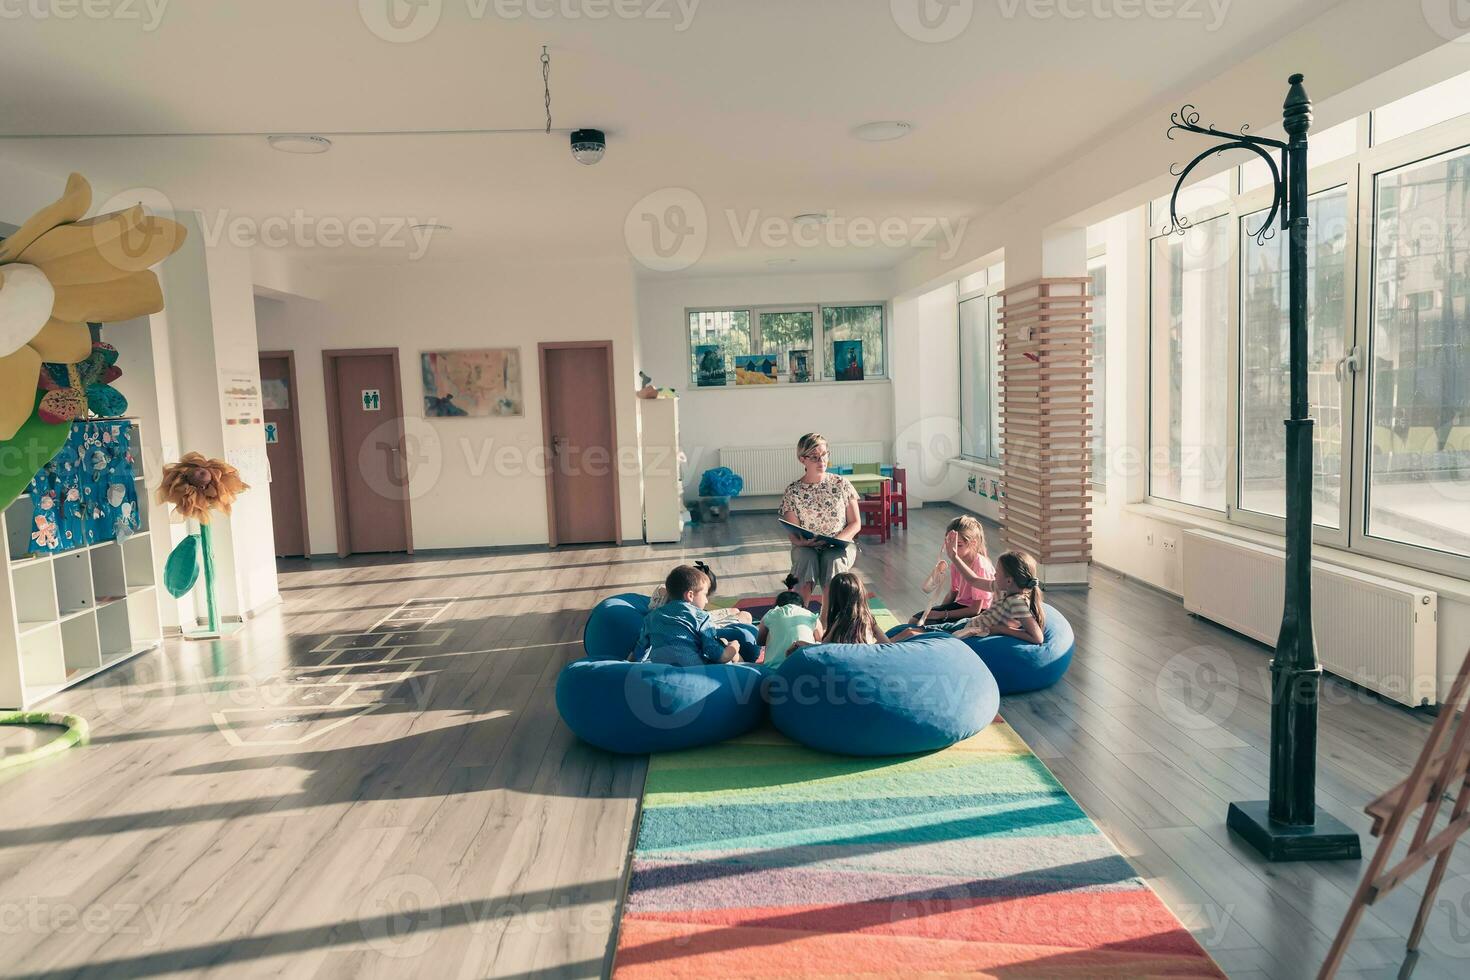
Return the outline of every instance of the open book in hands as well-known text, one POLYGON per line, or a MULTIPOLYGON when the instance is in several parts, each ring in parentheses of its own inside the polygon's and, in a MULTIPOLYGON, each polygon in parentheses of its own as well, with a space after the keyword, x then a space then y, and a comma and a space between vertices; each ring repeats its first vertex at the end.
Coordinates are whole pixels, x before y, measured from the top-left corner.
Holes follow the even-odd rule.
POLYGON ((804 539, 820 541, 824 546, 832 547, 845 548, 850 542, 844 539, 833 536, 820 534, 784 519, 779 519, 780 525, 787 531, 804 539))

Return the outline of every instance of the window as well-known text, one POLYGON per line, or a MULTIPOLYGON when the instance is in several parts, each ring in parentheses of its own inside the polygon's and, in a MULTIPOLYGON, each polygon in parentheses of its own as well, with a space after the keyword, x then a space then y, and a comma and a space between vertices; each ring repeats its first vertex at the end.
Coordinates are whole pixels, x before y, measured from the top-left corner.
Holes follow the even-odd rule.
POLYGON ((1150 495, 1222 512, 1225 508, 1229 446, 1227 428, 1229 303, 1231 284, 1231 217, 1221 216, 1194 224, 1184 235, 1165 235, 1154 240, 1151 252, 1152 307, 1150 349, 1150 495))
POLYGON ((716 372, 723 361, 727 387, 737 385, 736 358, 743 355, 769 355, 781 383, 793 383, 821 379, 836 380, 834 341, 861 341, 860 363, 857 346, 843 347, 853 361, 848 375, 869 379, 886 377, 884 306, 880 304, 830 306, 803 305, 686 310, 689 345, 690 385, 698 388, 700 360, 713 364, 716 372), (809 373, 806 377, 792 376, 793 351, 806 351, 807 357, 799 359, 809 373))
MULTIPOLYGON (((822 306, 823 362, 823 378, 835 379, 838 370, 853 372, 855 365, 850 363, 836 364, 835 341, 861 341, 861 376, 865 379, 881 378, 885 376, 884 324, 884 307, 880 304, 855 306, 822 306)), ((845 357, 856 357, 857 349, 844 348, 845 357)))
POLYGON ((1470 104, 1470 73, 1465 73, 1433 85, 1381 107, 1372 113, 1372 139, 1376 146, 1452 118, 1465 112, 1470 104))
POLYGON ((1371 452, 1368 457, 1366 532, 1369 536, 1463 556, 1470 555, 1470 369, 1470 229, 1470 147, 1378 174, 1374 181, 1374 220, 1368 422, 1371 427, 1371 452))
MULTIPOLYGON (((1262 244, 1250 236, 1265 218, 1264 210, 1241 219, 1244 247, 1240 310, 1239 505, 1244 510, 1285 517, 1285 419, 1289 417, 1289 326, 1286 263, 1288 235, 1279 233, 1262 244)), ((1346 407, 1340 365, 1345 349, 1351 301, 1346 288, 1348 255, 1347 188, 1339 187, 1314 195, 1309 202, 1308 285, 1308 396, 1313 420, 1314 522, 1334 529, 1340 525, 1342 488, 1342 442, 1346 407)))
MULTIPOLYGON (((1314 539, 1342 549, 1470 579, 1470 323, 1470 113, 1465 112, 1470 72, 1309 138, 1308 397, 1313 426, 1312 458, 1314 539)), ((1193 226, 1184 237, 1163 234, 1167 199, 1151 203, 1149 370, 1149 497, 1167 506, 1183 505, 1221 513, 1229 521, 1279 533, 1285 526, 1285 418, 1289 415, 1287 235, 1278 225, 1266 242, 1253 239, 1270 201, 1254 161, 1235 170, 1237 191, 1227 192, 1231 179, 1201 181, 1188 210, 1193 226)))
POLYGON ((1106 376, 1107 298, 1107 270, 1105 253, 1099 253, 1090 259, 1088 265, 1089 274, 1093 277, 1092 330, 1093 355, 1092 362, 1092 396, 1090 401, 1092 416, 1092 483, 1101 486, 1106 485, 1107 468, 1106 415, 1105 381, 1106 376))
POLYGON ((789 353, 794 350, 807 351, 809 360, 813 345, 814 327, 816 315, 814 310, 797 310, 769 311, 761 310, 758 316, 758 330, 754 353, 773 355, 776 359, 778 376, 786 376, 789 372, 790 362, 789 353))
POLYGON ((752 346, 751 316, 749 310, 725 310, 721 311, 688 311, 690 366, 691 383, 697 383, 699 372, 698 348, 714 345, 719 346, 728 380, 734 381, 735 356, 753 353, 752 346))
POLYGON ((992 297, 983 294, 959 303, 960 334, 959 343, 961 409, 961 455, 980 460, 993 460, 999 457, 999 447, 995 437, 998 419, 991 398, 997 355, 994 321, 990 314, 992 297))

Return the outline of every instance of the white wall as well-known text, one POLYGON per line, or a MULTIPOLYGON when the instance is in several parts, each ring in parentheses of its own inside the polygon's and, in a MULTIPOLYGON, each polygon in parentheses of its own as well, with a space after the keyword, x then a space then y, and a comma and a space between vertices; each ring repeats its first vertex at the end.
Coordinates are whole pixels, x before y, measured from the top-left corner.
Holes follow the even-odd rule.
POLYGON ((620 468, 621 538, 641 539, 640 483, 636 464, 635 375, 633 360, 635 321, 634 279, 625 259, 600 263, 549 262, 511 267, 474 264, 408 264, 336 271, 318 270, 313 278, 319 301, 287 297, 260 325, 260 347, 296 352, 311 552, 329 555, 337 550, 321 352, 328 349, 398 347, 402 378, 414 548, 427 549, 539 544, 548 541, 538 341, 607 339, 613 341, 619 453, 635 462, 620 468), (519 347, 526 412, 522 418, 424 419, 420 352, 478 347, 519 347))
MULTIPOLYGON (((894 392, 908 364, 902 352, 913 340, 889 313, 888 358, 892 381, 708 388, 699 390, 690 383, 686 308, 881 301, 888 296, 886 276, 862 274, 734 276, 730 277, 639 279, 637 297, 641 367, 659 387, 674 387, 680 395, 679 418, 681 448, 689 459, 684 470, 686 499, 697 496, 699 477, 706 469, 717 466, 721 446, 790 446, 794 457, 797 438, 808 431, 819 431, 832 442, 882 442, 888 459, 894 438, 894 392)), ((774 497, 754 497, 732 504, 737 508, 775 507, 774 497)))

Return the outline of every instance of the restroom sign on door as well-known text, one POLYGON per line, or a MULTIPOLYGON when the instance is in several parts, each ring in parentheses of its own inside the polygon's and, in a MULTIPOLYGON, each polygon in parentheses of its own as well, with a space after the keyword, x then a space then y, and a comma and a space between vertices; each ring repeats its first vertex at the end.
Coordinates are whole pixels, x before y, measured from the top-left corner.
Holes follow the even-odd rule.
POLYGON ((373 412, 381 410, 381 402, 380 389, 362 389, 362 404, 363 410, 373 412))

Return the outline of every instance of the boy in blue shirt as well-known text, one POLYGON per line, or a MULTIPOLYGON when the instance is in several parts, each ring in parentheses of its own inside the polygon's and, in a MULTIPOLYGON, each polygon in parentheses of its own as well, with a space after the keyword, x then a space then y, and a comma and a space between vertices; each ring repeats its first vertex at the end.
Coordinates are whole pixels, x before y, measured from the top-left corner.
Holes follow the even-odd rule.
POLYGON ((630 659, 636 662, 648 662, 687 667, 732 662, 740 657, 753 662, 759 655, 759 647, 754 644, 753 629, 747 626, 713 627, 706 609, 711 578, 703 571, 690 565, 680 565, 670 573, 665 582, 668 601, 646 614, 641 632, 630 659))

